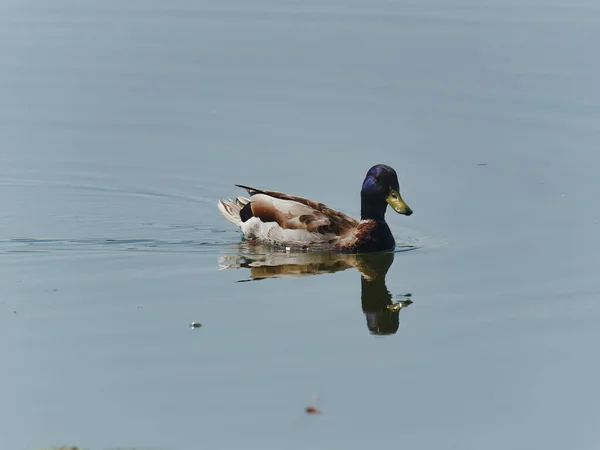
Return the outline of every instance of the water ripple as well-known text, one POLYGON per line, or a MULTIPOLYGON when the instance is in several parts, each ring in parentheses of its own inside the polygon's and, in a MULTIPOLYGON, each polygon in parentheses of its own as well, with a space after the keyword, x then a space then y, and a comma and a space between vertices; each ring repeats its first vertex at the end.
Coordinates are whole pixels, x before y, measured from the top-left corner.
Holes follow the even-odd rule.
POLYGON ((0 240, 0 253, 47 253, 71 251, 125 251, 186 252, 203 251, 209 248, 220 247, 231 244, 227 241, 214 241, 145 239, 49 239, 24 238, 15 238, 11 239, 0 240))

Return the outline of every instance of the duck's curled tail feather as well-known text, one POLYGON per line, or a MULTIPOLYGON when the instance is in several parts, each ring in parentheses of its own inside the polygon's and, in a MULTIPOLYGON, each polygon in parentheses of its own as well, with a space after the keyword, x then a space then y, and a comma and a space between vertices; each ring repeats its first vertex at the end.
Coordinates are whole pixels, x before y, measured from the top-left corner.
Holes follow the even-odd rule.
POLYGON ((219 200, 218 204, 218 208, 224 217, 230 222, 240 227, 242 226, 243 222, 240 216, 240 212, 244 206, 248 204, 251 201, 247 198, 243 197, 238 197, 234 200, 230 199, 228 200, 219 200))

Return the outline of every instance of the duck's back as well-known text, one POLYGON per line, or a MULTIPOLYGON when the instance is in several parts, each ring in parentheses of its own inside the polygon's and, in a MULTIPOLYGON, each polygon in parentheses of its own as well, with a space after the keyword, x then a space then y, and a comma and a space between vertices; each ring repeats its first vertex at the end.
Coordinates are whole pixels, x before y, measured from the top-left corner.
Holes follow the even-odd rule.
POLYGON ((231 222, 239 226, 245 238, 275 245, 304 247, 311 246, 334 248, 343 237, 349 233, 359 225, 359 221, 345 214, 334 210, 319 202, 275 191, 263 190, 246 186, 237 185, 246 189, 250 195, 250 199, 240 198, 236 200, 220 201, 218 206, 225 217, 231 222))

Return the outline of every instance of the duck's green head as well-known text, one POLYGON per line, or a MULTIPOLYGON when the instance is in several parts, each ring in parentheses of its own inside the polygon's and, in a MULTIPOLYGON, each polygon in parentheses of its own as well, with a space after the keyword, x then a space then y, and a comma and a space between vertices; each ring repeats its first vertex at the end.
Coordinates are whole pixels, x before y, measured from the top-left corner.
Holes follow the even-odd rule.
POLYGON ((409 216, 414 212, 401 197, 397 175, 394 169, 386 165, 380 164, 374 166, 368 171, 362 186, 361 193, 361 219, 383 220, 388 203, 397 213, 409 216))

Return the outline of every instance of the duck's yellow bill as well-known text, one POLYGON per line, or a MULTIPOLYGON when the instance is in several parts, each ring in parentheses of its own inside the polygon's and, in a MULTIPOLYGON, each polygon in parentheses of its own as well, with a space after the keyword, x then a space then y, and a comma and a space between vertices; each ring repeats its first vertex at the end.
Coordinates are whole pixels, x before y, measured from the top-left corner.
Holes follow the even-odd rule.
POLYGON ((397 213, 409 216, 413 213, 412 209, 407 205, 400 195, 398 191, 391 189, 389 194, 386 200, 387 202, 397 213))

